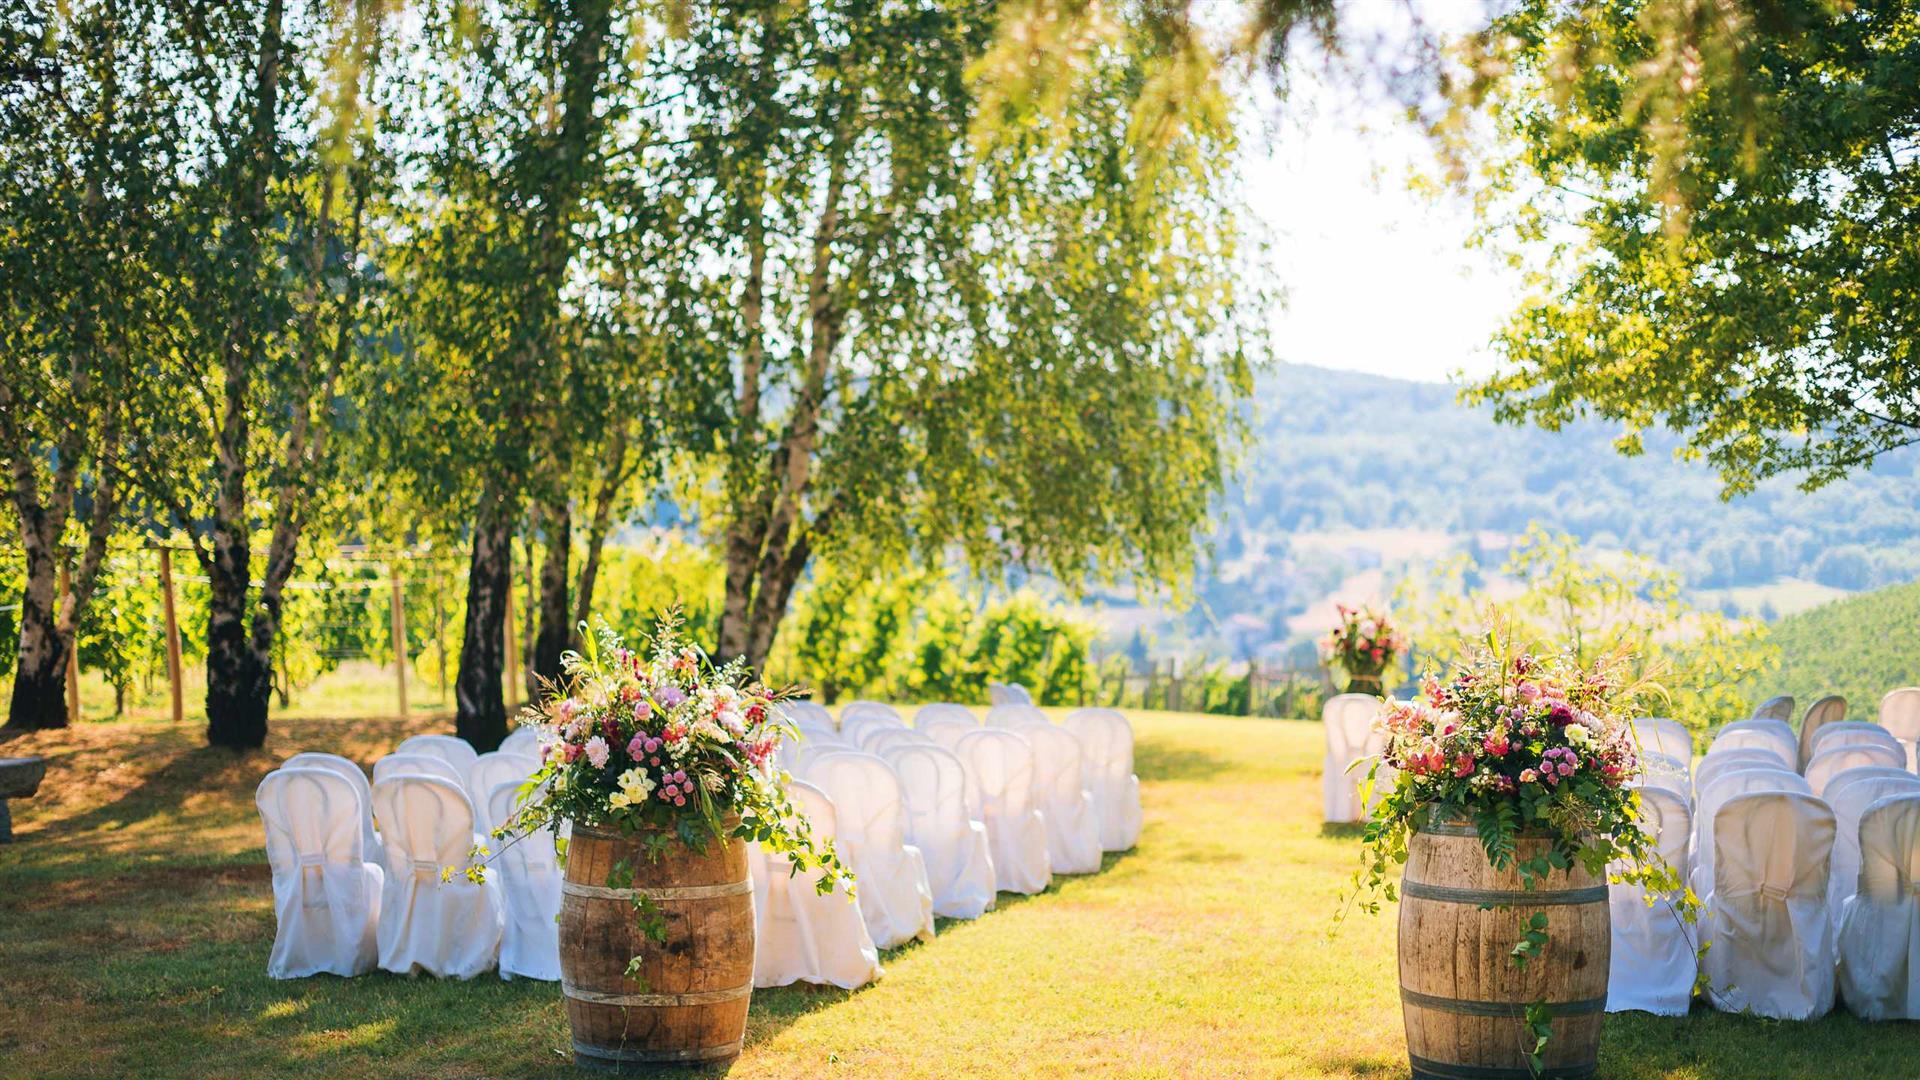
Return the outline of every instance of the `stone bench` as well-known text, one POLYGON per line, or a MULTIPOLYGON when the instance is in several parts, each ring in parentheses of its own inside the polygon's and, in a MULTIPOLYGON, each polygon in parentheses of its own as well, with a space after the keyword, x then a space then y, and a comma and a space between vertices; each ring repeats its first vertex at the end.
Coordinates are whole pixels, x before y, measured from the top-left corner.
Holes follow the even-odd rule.
POLYGON ((45 773, 45 760, 39 757, 0 758, 0 843, 12 842, 11 817, 8 808, 8 799, 29 797, 35 794, 45 773))

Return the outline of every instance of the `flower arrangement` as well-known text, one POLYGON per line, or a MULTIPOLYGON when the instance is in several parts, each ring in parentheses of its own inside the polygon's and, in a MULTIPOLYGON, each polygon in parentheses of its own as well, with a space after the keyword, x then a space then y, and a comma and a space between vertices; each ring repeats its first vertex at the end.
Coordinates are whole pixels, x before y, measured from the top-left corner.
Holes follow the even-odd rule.
POLYGON ((1394 629, 1387 617, 1368 606, 1353 608, 1339 603, 1336 607, 1340 621, 1321 642, 1323 657, 1328 665, 1344 672, 1348 677, 1351 690, 1359 686, 1379 692, 1382 674, 1407 647, 1406 638, 1394 629))
MULTIPOLYGON (((1370 788, 1387 770, 1393 785, 1375 805, 1364 832, 1362 865, 1355 882, 1362 909, 1373 913, 1396 892, 1388 876, 1395 864, 1406 862, 1411 834, 1429 821, 1470 821, 1492 867, 1515 869, 1525 889, 1535 889, 1551 872, 1579 863, 1593 875, 1636 885, 1667 900, 1684 923, 1696 921, 1700 903, 1658 855, 1654 839, 1639 825, 1639 797, 1632 783, 1640 765, 1630 720, 1641 702, 1662 692, 1656 684, 1632 673, 1632 656, 1615 651, 1585 666, 1570 654, 1539 655, 1514 648, 1497 629, 1448 678, 1425 677, 1420 701, 1387 703, 1377 721, 1386 743, 1364 782, 1370 788), (1532 858, 1519 859, 1516 841, 1522 831, 1550 838, 1532 858)), ((1546 915, 1536 915, 1510 955, 1518 965, 1540 954, 1548 941, 1546 915)), ((1538 1042, 1529 1058, 1537 1069, 1549 1032, 1549 1009, 1537 1002, 1529 1007, 1524 1020, 1538 1042)))
POLYGON ((523 711, 520 722, 538 730, 542 765, 528 782, 529 794, 512 819, 493 831, 496 838, 522 836, 560 819, 632 833, 645 832, 655 845, 677 840, 697 849, 714 840, 738 837, 788 857, 799 871, 822 869, 817 888, 824 893, 852 877, 839 861, 830 842, 816 847, 805 819, 789 802, 773 754, 781 738, 799 734, 777 705, 792 693, 767 689, 738 660, 715 667, 703 652, 682 641, 677 615, 669 614, 660 624, 646 655, 626 648, 621 638, 603 625, 589 637, 586 652, 565 654, 562 678, 542 700, 523 711))

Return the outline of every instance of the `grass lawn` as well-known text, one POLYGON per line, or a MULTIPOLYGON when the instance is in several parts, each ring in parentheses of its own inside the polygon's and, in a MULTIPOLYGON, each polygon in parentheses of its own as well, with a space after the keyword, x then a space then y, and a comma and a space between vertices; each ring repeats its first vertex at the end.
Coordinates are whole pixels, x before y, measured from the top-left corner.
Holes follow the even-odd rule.
MULTIPOLYGON (((757 991, 738 1077, 1406 1077, 1390 918, 1356 918, 1333 933, 1331 920, 1354 862, 1354 832, 1319 823, 1320 728, 1311 723, 1143 713, 1135 717, 1147 823, 1139 848, 1033 898, 1002 897, 1001 909, 973 923, 942 922, 937 940, 886 954, 884 979, 859 992, 757 991)), ((482 978, 466 983, 376 975, 277 982, 263 975, 274 926, 267 868, 250 792, 274 761, 300 748, 332 748, 367 763, 412 731, 445 727, 445 720, 281 720, 265 754, 240 757, 198 746, 198 725, 100 724, 0 741, 0 756, 44 753, 53 763, 40 797, 14 804, 19 843, 0 850, 0 1077, 300 1075, 431 1077, 567 1075, 567 1031, 556 985, 482 978)), ((1920 1025, 1861 1023, 1843 1014, 1800 1026, 1697 1011, 1683 1020, 1610 1016, 1601 1069, 1605 1078, 1912 1077, 1920 1073, 1920 1025)))

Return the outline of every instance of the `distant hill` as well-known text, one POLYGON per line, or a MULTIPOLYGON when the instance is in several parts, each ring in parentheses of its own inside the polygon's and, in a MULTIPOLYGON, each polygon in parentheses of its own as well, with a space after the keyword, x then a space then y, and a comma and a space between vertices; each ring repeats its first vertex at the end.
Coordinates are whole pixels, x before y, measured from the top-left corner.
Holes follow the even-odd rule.
POLYGON ((1600 423, 1581 423, 1559 432, 1496 424, 1487 412, 1460 407, 1452 387, 1307 366, 1283 365, 1262 375, 1257 388, 1256 435, 1240 476, 1223 497, 1212 559, 1203 567, 1190 615, 1130 607, 1125 596, 1106 597, 1110 645, 1142 631, 1164 648, 1222 656, 1270 652, 1321 622, 1332 597, 1362 598, 1390 581, 1396 568, 1462 550, 1489 568, 1503 560, 1508 541, 1534 520, 1598 548, 1626 548, 1654 557, 1680 573, 1698 602, 1771 619, 1833 596, 1920 578, 1920 452, 1887 454, 1875 469, 1809 495, 1782 478, 1730 503, 1720 500, 1718 479, 1707 466, 1674 460, 1675 438, 1651 433, 1643 457, 1623 458, 1611 445, 1618 432, 1600 423))
POLYGON ((1849 719, 1873 719, 1882 694, 1897 687, 1920 685, 1920 581, 1848 597, 1781 619, 1772 629, 1773 640, 1781 649, 1782 669, 1752 689, 1755 700, 1781 693, 1794 695, 1800 713, 1816 698, 1833 692, 1847 697, 1849 719))

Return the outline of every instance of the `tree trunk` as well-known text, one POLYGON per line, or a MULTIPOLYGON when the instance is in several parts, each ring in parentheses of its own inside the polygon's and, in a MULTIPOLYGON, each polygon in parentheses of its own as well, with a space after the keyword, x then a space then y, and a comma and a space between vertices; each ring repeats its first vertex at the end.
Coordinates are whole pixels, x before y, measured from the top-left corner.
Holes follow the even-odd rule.
POLYGON ((547 549, 540 571, 539 628, 532 652, 531 669, 536 687, 542 682, 557 682, 561 675, 561 660, 571 637, 571 623, 568 596, 571 525, 570 508, 564 498, 547 509, 544 515, 547 549))
POLYGON ((209 572, 209 610, 207 666, 207 743, 239 750, 260 748, 265 742, 271 673, 251 645, 247 613, 250 591, 250 550, 242 521, 237 529, 217 520, 209 572))
POLYGON ((615 432, 610 448, 607 469, 597 496, 588 534, 584 559, 575 595, 573 618, 569 628, 571 646, 577 650, 583 646, 581 627, 589 622, 592 614, 592 606, 605 540, 610 530, 613 508, 627 479, 626 465, 629 437, 627 425, 622 422, 615 432))
POLYGON ((59 633, 56 606, 58 553, 37 542, 26 529, 27 580, 23 595, 16 673, 7 726, 30 729, 66 728, 70 722, 66 704, 64 679, 69 642, 59 633))
POLYGON ((505 661, 505 617, 508 592, 513 586, 510 576, 513 515, 491 483, 483 493, 476 518, 470 564, 463 640, 455 685, 457 734, 482 751, 496 749, 508 731, 502 678, 505 661))

